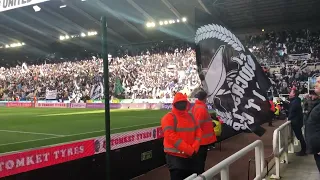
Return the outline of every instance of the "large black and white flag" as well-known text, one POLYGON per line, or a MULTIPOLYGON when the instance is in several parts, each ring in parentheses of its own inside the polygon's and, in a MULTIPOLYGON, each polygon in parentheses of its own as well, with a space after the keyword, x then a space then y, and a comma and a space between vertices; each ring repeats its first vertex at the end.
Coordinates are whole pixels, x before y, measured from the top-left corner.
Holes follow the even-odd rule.
POLYGON ((200 77, 203 87, 208 93, 208 99, 209 103, 213 103, 217 113, 226 124, 237 131, 244 131, 253 132, 260 136, 264 134, 265 130, 260 125, 269 120, 270 114, 270 105, 267 96, 267 92, 271 85, 270 81, 263 71, 253 54, 247 49, 233 33, 226 28, 218 24, 208 24, 199 27, 196 32, 195 40, 197 61, 200 77))

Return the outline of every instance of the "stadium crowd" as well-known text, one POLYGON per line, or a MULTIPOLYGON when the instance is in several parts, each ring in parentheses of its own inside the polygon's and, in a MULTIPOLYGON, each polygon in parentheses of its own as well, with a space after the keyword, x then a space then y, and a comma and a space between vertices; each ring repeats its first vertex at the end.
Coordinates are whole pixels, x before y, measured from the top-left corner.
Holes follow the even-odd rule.
MULTIPOLYGON (((187 46, 176 48, 171 51, 166 51, 160 52, 154 49, 151 49, 137 56, 130 56, 126 55, 122 57, 109 58, 110 94, 118 97, 127 98, 155 98, 172 97, 172 92, 183 91, 190 91, 199 85, 199 81, 196 70, 195 59, 195 51, 187 46)), ((57 90, 59 99, 67 100, 79 96, 84 99, 90 99, 94 95, 96 87, 103 84, 103 80, 102 76, 103 70, 103 60, 92 56, 91 60, 71 61, 59 63, 36 65, 28 65, 24 63, 20 66, 0 69, 0 98, 6 100, 16 100, 17 98, 21 100, 34 98, 34 96, 46 98, 46 92, 49 90, 57 90)), ((105 98, 101 96, 94 96, 99 99, 105 98)))
MULTIPOLYGON (((171 98, 174 92, 180 91, 189 94, 200 85, 197 70, 195 52, 187 43, 168 46, 149 45, 148 49, 130 54, 128 51, 118 52, 117 57, 109 57, 110 96, 114 96, 122 98, 171 98)), ((46 92, 49 90, 57 90, 59 99, 68 100, 77 97, 84 99, 92 99, 93 95, 96 99, 103 99, 103 96, 95 96, 96 88, 103 85, 103 63, 102 59, 93 57, 85 60, 54 63, 44 63, 39 65, 23 64, 8 68, 1 67, 0 72, 0 98, 4 100, 29 99, 33 99, 34 96, 42 98, 46 98, 46 92)), ((320 72, 319 71, 316 64, 311 68, 307 68, 306 63, 317 62, 319 57, 320 39, 320 33, 307 30, 290 31, 263 33, 259 35, 251 36, 247 37, 245 41, 247 46, 256 56, 265 68, 267 74, 273 82, 273 89, 275 94, 288 94, 292 86, 298 87, 303 94, 307 91, 308 78, 320 72), (309 54, 301 59, 293 59, 290 54, 309 54), (267 68, 272 64, 278 64, 277 68, 267 68)))
POLYGON ((245 41, 247 46, 256 56, 258 58, 264 61, 269 64, 280 64, 286 62, 291 61, 289 54, 302 54, 306 53, 311 55, 311 57, 307 59, 310 62, 317 62, 320 56, 319 52, 320 44, 320 31, 312 31, 305 29, 301 30, 294 30, 280 31, 276 32, 272 31, 267 33, 262 33, 258 35, 247 36, 245 41))

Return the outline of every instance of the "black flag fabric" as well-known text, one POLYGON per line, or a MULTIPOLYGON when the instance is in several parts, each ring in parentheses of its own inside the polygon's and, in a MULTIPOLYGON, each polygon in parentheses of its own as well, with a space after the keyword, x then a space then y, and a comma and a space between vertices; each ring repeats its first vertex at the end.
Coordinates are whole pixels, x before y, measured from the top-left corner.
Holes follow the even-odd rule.
POLYGON ((231 31, 221 25, 212 23, 200 26, 197 30, 195 38, 198 69, 203 88, 208 94, 208 102, 213 103, 217 114, 225 123, 236 131, 253 132, 259 136, 263 135, 265 131, 260 125, 268 121, 270 117, 270 105, 267 96, 267 92, 271 85, 270 81, 261 68, 255 57, 240 41, 231 31))

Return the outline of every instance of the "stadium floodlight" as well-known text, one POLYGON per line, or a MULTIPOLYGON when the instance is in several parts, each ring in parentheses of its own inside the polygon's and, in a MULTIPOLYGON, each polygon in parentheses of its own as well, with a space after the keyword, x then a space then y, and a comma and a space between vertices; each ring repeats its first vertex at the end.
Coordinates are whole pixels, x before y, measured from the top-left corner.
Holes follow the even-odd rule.
POLYGON ((38 6, 36 5, 34 6, 33 7, 33 8, 35 12, 38 12, 42 9, 38 6))
POLYGON ((172 24, 174 22, 171 20, 169 20, 169 24, 172 24))
POLYGON ((177 23, 181 22, 179 21, 181 20, 177 19, 177 23))
POLYGON ((148 22, 146 25, 148 28, 155 27, 155 23, 153 22, 148 22))
POLYGON ((186 22, 187 20, 186 16, 185 18, 184 16, 182 19, 182 22, 186 22))
POLYGON ((167 25, 168 23, 168 21, 164 21, 164 24, 167 25))
POLYGON ((176 23, 176 21, 174 20, 172 20, 172 23, 176 23))
POLYGON ((65 37, 65 39, 69 39, 70 38, 67 34, 65 37))
POLYGON ((60 8, 64 8, 68 5, 61 5, 60 8))
POLYGON ((25 43, 21 42, 23 43, 19 42, 15 42, 17 43, 8 44, 1 48, 11 48, 20 47, 25 45, 25 43))
POLYGON ((262 32, 264 32, 264 29, 262 29, 262 32))
POLYGON ((81 37, 85 37, 87 35, 85 33, 81 33, 81 37))
POLYGON ((89 33, 88 31, 88 36, 92 36, 97 35, 97 32, 95 31, 90 31, 89 33))
POLYGON ((64 36, 60 36, 60 40, 65 40, 65 37, 64 36))
POLYGON ((160 21, 159 24, 161 26, 164 24, 163 21, 160 21))

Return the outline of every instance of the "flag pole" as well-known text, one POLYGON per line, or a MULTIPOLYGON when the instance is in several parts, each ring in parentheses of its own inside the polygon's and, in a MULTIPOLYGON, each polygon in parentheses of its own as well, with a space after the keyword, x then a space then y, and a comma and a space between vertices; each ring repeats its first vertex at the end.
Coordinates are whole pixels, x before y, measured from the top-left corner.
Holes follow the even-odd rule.
POLYGON ((107 42, 107 25, 106 18, 104 15, 101 19, 101 35, 102 51, 104 79, 104 87, 105 107, 105 120, 106 140, 106 180, 111 180, 110 169, 110 120, 110 113, 109 94, 109 74, 108 61, 107 42))

